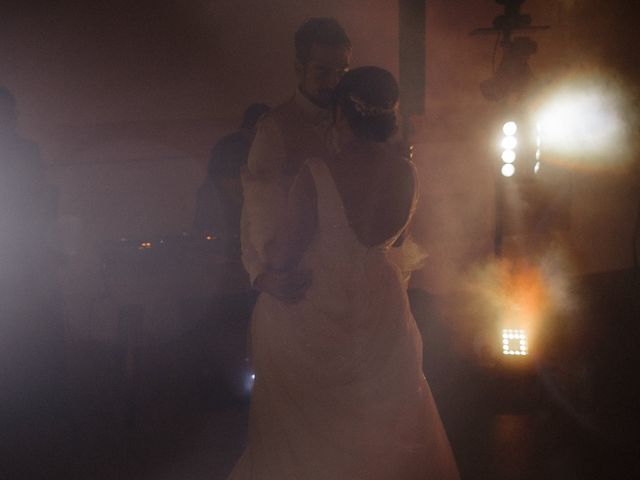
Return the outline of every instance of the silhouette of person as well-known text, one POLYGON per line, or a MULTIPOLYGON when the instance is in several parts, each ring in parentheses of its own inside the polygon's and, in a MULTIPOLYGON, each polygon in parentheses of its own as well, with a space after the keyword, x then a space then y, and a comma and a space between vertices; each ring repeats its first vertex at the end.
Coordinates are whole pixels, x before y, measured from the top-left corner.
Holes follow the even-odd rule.
POLYGON ((207 178, 198 190, 195 218, 193 224, 193 230, 200 235, 211 235, 225 242, 227 254, 235 257, 239 256, 240 218, 243 198, 240 178, 242 169, 246 166, 250 148, 256 133, 256 126, 259 119, 270 110, 269 106, 259 103, 254 103, 245 110, 239 130, 224 137, 215 144, 208 164, 207 178))
MULTIPOLYGON (((261 103, 253 103, 245 111, 238 131, 222 137, 213 148, 207 170, 207 176, 197 193, 197 202, 192 231, 197 235, 214 237, 227 258, 236 261, 240 258, 240 221, 243 198, 241 172, 246 166, 250 148, 256 133, 256 126, 260 118, 271 109, 266 105, 261 103)), ((255 291, 247 290, 221 296, 212 291, 211 310, 196 330, 202 358, 199 384, 205 403, 214 405, 231 399, 246 396, 247 344, 249 317, 256 299, 255 291), (224 338, 224 349, 219 346, 220 338, 224 338)), ((235 262, 231 262, 230 268, 234 269, 235 262)))
POLYGON ((14 407, 27 412, 33 402, 46 402, 52 386, 59 380, 62 369, 64 337, 59 307, 59 296, 55 284, 54 266, 46 244, 46 235, 55 211, 51 195, 52 191, 45 181, 44 167, 37 145, 17 134, 17 112, 15 96, 6 88, 0 86, 0 385, 0 404, 5 407, 14 407))
POLYGON ((243 176, 244 200, 242 218, 242 259, 255 289, 282 297, 299 294, 307 282, 305 277, 294 272, 287 275, 276 275, 267 271, 264 248, 274 237, 286 205, 287 192, 295 176, 306 159, 323 156, 326 150, 331 119, 330 109, 333 91, 342 76, 347 72, 351 59, 351 42, 346 32, 336 19, 327 17, 315 17, 307 20, 294 34, 295 57, 294 64, 298 83, 293 96, 285 103, 275 108, 261 120, 249 156, 248 167, 243 176))
MULTIPOLYGON (((25 271, 26 263, 33 261, 33 250, 41 241, 47 221, 47 206, 44 201, 47 189, 45 181, 43 165, 37 145, 17 134, 17 111, 15 98, 7 88, 0 88, 0 220, 2 224, 0 231, 0 257, 5 265, 11 265, 21 271, 25 271)), ((9 272, 4 270, 2 275, 6 278, 9 272)))

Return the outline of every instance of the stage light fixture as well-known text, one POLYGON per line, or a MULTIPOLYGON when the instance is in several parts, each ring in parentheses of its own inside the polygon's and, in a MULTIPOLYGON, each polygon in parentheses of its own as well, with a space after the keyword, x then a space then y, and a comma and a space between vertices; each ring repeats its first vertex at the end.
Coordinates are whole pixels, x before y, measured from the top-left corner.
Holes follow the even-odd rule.
POLYGON ((513 164, 511 164, 507 163, 502 166, 501 173, 504 177, 512 177, 515 173, 515 168, 513 164))
POLYGON ((509 121, 504 124, 502 129, 504 134, 507 136, 511 136, 515 135, 518 129, 517 124, 513 121, 509 121))
POLYGON ((512 120, 507 120, 502 126, 501 130, 504 135, 501 141, 502 152, 501 155, 501 159, 503 163, 501 170, 502 177, 512 177, 515 173, 515 166, 513 165, 517 158, 516 148, 518 144, 518 140, 515 135, 518 131, 518 126, 516 122, 512 120))
POLYGON ((515 151, 511 150, 504 150, 502 154, 501 158, 504 163, 513 163, 516 159, 516 155, 515 151))
POLYGON ((524 356, 528 355, 528 341, 526 331, 522 329, 502 329, 502 336, 503 340, 502 347, 502 351, 503 355, 512 356, 524 356))
POLYGON ((514 150, 518 144, 517 140, 515 136, 507 136, 505 137, 504 137, 501 144, 503 149, 506 150, 514 150))

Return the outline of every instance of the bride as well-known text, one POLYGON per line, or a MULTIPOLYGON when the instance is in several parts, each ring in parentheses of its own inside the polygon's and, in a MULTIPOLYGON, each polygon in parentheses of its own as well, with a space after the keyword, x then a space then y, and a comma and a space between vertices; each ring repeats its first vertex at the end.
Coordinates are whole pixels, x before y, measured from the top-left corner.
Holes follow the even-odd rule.
POLYGON ((335 91, 332 155, 307 161, 291 187, 285 223, 267 249, 271 269, 280 272, 308 272, 311 281, 303 295, 293 294, 287 301, 262 293, 255 308, 252 329, 252 346, 256 379, 251 403, 248 446, 230 475, 229 480, 394 480, 459 479, 457 468, 435 404, 422 371, 422 342, 410 310, 400 270, 388 258, 388 249, 404 230, 414 211, 417 189, 415 168, 385 143, 397 129, 398 86, 391 73, 376 67, 361 67, 346 74, 335 91))

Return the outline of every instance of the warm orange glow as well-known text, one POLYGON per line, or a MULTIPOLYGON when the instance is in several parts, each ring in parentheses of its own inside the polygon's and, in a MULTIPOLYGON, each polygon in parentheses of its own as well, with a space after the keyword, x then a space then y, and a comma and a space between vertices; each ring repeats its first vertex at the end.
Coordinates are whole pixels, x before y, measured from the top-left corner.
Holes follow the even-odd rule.
POLYGON ((503 280, 502 287, 506 296, 512 301, 512 307, 516 309, 520 318, 527 323, 539 318, 542 312, 546 307, 548 298, 548 294, 544 280, 539 269, 531 265, 523 264, 518 265, 514 264, 503 273, 502 280, 503 280))
POLYGON ((478 274, 473 285, 475 309, 481 312, 487 328, 491 330, 489 348, 498 354, 513 357, 528 357, 540 349, 535 346, 542 330, 549 327, 547 320, 551 311, 563 307, 556 304, 560 294, 556 290, 561 287, 562 282, 552 276, 550 271, 544 269, 544 264, 536 265, 529 262, 502 259, 487 264, 478 274))

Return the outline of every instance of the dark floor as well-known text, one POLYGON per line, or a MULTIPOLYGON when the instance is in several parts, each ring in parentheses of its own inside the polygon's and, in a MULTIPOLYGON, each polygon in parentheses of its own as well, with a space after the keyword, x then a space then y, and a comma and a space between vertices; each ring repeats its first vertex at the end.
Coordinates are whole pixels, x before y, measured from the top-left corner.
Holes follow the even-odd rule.
MULTIPOLYGON (((45 414, 13 426, 8 438, 5 430, 3 440, 11 439, 11 445, 4 444, 0 474, 1 479, 168 479, 224 479, 242 450, 246 437, 247 405, 240 402, 219 403, 208 407, 193 401, 186 392, 165 391, 143 401, 134 424, 128 424, 124 415, 106 405, 68 405, 71 410, 54 416, 45 414)), ((524 479, 580 479, 633 478, 640 472, 637 446, 625 440, 618 443, 581 427, 556 409, 518 409, 497 411, 476 396, 477 392, 467 391, 462 396, 466 400, 442 406, 443 414, 463 479, 519 480, 524 479)))
MULTIPOLYGON (((567 379, 550 368, 538 365, 527 371, 509 371, 470 364, 447 353, 447 331, 431 319, 440 317, 432 297, 414 292, 412 302, 418 323, 431 333, 425 336, 425 371, 442 414, 464 480, 581 479, 640 478, 640 442, 637 435, 638 385, 635 375, 637 364, 637 304, 634 284, 628 277, 618 276, 590 279, 592 292, 613 291, 617 293, 594 295, 593 318, 616 318, 619 328, 590 328, 603 338, 603 345, 593 342, 589 351, 587 401, 578 402, 567 379)), ((155 480, 224 479, 241 453, 246 437, 248 407, 237 388, 231 387, 225 379, 193 367, 184 345, 166 346, 159 351, 146 352, 148 369, 140 368, 138 375, 128 375, 124 352, 95 345, 77 345, 69 355, 80 367, 67 374, 63 386, 46 396, 50 401, 8 414, 4 411, 0 441, 0 479, 74 479, 155 480)))

